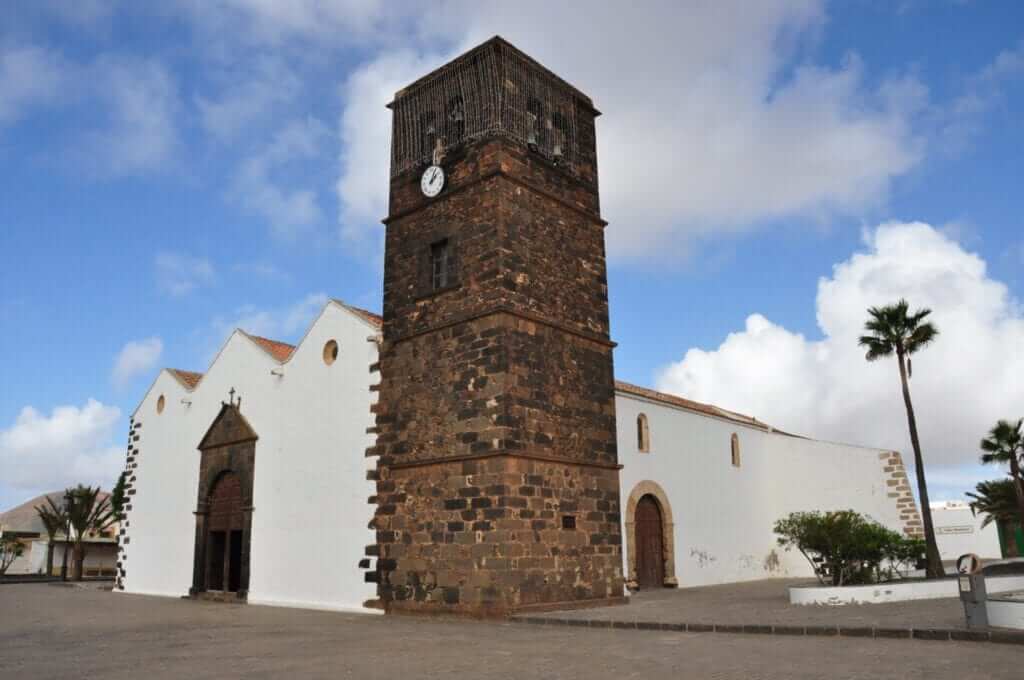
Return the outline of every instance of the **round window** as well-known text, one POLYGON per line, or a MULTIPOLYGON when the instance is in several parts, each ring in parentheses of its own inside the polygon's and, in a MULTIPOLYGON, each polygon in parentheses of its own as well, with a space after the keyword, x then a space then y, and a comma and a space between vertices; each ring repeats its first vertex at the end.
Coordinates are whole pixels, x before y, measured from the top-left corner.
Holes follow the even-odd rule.
POLYGON ((336 361, 339 351, 338 343, 332 339, 325 344, 323 351, 323 359, 325 364, 330 365, 336 361))
POLYGON ((164 395, 159 395, 156 406, 157 413, 159 414, 163 412, 165 407, 165 399, 164 395))

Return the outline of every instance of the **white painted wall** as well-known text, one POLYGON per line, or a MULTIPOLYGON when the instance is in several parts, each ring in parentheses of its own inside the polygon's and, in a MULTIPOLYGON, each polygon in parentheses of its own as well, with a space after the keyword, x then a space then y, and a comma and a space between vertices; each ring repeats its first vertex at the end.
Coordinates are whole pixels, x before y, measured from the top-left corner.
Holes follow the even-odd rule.
MULTIPOLYGON (((626 501, 638 482, 650 479, 666 490, 674 521, 676 575, 680 588, 777 577, 813 576, 805 559, 796 551, 786 552, 778 546, 772 528, 775 521, 794 511, 854 509, 893 529, 902 531, 895 499, 889 498, 879 450, 816 441, 765 431, 620 392, 616 396, 619 453, 624 523, 626 501), (638 452, 636 421, 639 412, 647 415, 650 434, 650 453, 638 452), (731 434, 740 436, 741 467, 731 465, 731 434), (778 568, 769 569, 772 554, 778 557, 778 568)), ((628 573, 628 556, 624 554, 624 573, 628 573)))
POLYGON ((287 362, 281 365, 245 335, 235 331, 194 391, 189 392, 167 370, 162 372, 134 414, 141 425, 135 487, 129 519, 125 588, 129 592, 177 596, 187 594, 192 578, 199 459, 198 444, 233 387, 242 398, 241 410, 258 435, 255 456, 249 602, 359 610, 376 593, 372 584, 366 584, 358 563, 374 534, 366 527, 373 510, 367 502, 375 487, 364 478, 374 462, 363 454, 374 438, 364 432, 373 422, 369 408, 376 396, 368 389, 377 376, 367 370, 377 359, 376 345, 367 340, 379 330, 337 303, 329 302, 287 362), (337 361, 329 367, 322 361, 323 345, 334 338, 340 349, 337 361), (165 411, 157 415, 156 404, 160 395, 165 395, 165 411), (271 374, 272 368, 284 374, 280 377, 271 374))
POLYGON ((939 550, 943 560, 954 560, 965 553, 973 553, 986 560, 1002 559, 996 524, 994 522, 983 528, 981 526, 984 518, 982 515, 974 516, 965 502, 945 502, 931 504, 933 523, 939 550))

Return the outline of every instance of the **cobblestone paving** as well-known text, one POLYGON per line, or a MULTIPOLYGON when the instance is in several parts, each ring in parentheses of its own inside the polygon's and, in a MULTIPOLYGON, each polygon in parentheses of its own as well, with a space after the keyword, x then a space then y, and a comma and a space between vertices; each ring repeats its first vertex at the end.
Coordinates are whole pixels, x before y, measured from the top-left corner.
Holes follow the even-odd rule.
POLYGON ((537 615, 547 618, 604 620, 626 620, 668 623, 749 624, 819 626, 856 626, 906 628, 965 628, 963 608, 958 598, 951 598, 880 604, 832 606, 816 605, 795 606, 788 603, 788 589, 789 585, 813 583, 813 581, 775 579, 728 585, 683 589, 665 589, 635 593, 629 605, 537 615))
POLYGON ((480 680, 514 678, 586 680, 650 678, 798 680, 824 678, 857 679, 1020 678, 1024 655, 1020 646, 988 643, 930 642, 625 631, 387 617, 195 602, 35 584, 0 586, 0 651, 5 677, 30 678, 292 678, 470 678, 480 680))

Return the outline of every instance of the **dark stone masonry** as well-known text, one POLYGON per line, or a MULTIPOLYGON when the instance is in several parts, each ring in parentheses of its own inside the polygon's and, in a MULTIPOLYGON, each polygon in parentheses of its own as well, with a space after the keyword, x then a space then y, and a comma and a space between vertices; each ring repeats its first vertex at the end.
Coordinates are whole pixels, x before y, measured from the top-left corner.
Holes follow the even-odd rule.
POLYGON ((377 561, 367 578, 378 583, 379 605, 392 612, 421 611, 500 616, 521 609, 581 606, 621 601, 623 589, 619 478, 603 223, 599 213, 594 119, 598 114, 587 97, 497 37, 399 92, 395 99, 390 202, 386 236, 383 337, 374 445, 366 454, 377 457, 374 527, 378 541, 366 551, 377 561), (440 195, 428 199, 420 190, 420 176, 437 159, 448 178, 440 195))

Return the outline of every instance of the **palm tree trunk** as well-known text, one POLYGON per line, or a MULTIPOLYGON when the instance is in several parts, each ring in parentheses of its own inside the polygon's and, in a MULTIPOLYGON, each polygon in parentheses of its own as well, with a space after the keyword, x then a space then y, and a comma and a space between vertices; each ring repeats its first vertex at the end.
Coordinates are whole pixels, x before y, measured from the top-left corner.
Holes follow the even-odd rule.
POLYGON ((73 581, 83 581, 84 553, 84 546, 79 542, 77 540, 74 546, 73 569, 73 581))
POLYGON ((46 571, 46 576, 48 577, 52 576, 53 572, 54 550, 54 536, 50 535, 47 546, 46 571))
POLYGON ((911 441, 914 453, 915 469, 926 547, 926 578, 932 579, 945 577, 945 573, 937 545, 929 502, 923 459, 920 446, 916 422, 909 389, 904 353, 900 350, 897 355, 903 394, 907 415, 911 441))

